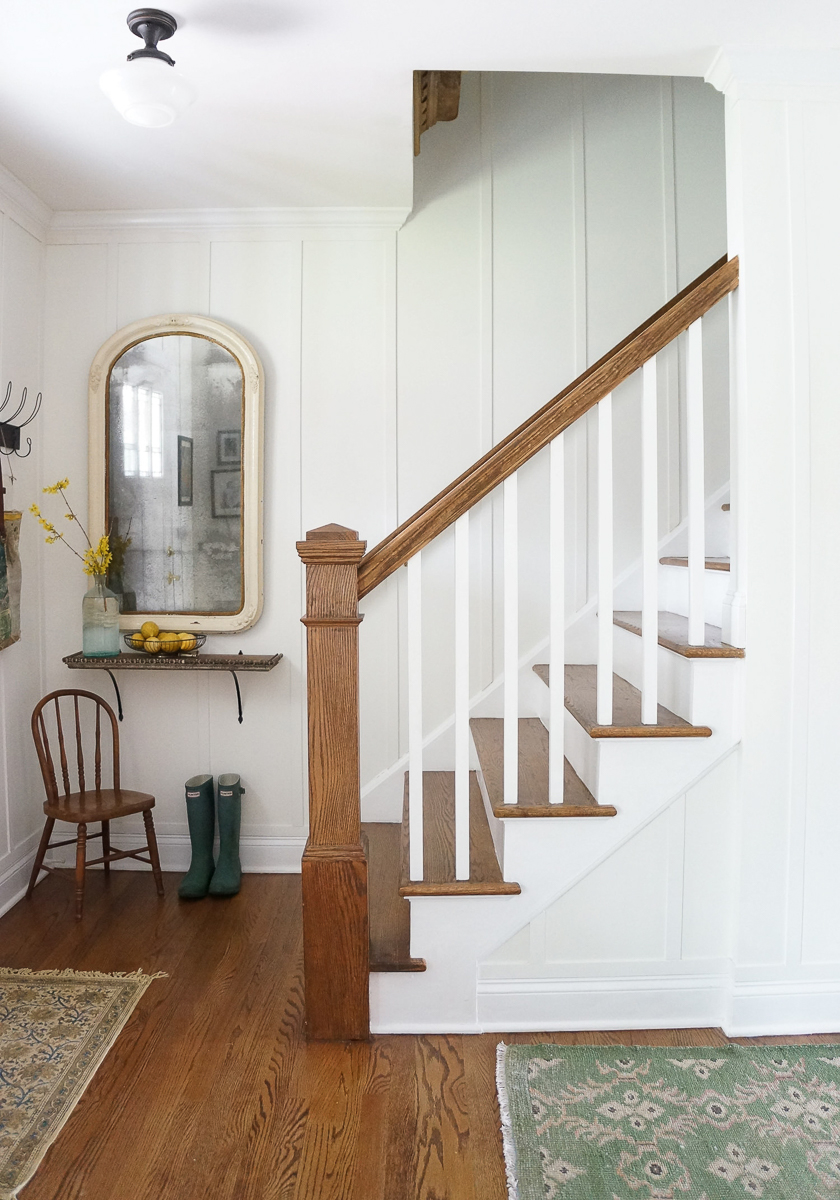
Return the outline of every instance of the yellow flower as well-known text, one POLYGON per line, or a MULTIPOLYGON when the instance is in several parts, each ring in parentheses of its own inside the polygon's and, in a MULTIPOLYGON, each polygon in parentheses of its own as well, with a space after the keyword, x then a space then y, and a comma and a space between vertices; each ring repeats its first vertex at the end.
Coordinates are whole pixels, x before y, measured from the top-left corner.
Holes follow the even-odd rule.
POLYGON ((55 494, 66 489, 69 485, 69 478, 62 479, 53 485, 45 487, 42 489, 44 493, 55 494))
POLYGON ((40 516, 40 510, 37 504, 33 503, 30 507, 29 510, 33 515, 40 516))

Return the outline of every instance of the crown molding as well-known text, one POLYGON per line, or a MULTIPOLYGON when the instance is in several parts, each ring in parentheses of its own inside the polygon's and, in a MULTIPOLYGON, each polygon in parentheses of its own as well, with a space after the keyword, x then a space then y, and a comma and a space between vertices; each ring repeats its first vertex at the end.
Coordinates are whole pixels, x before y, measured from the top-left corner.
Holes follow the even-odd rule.
POLYGON ((753 99, 840 99, 840 51, 832 49, 794 49, 723 46, 717 52, 705 75, 705 80, 728 97, 735 99, 746 97, 753 99))
POLYGON ((338 207, 230 208, 148 210, 57 211, 52 213, 49 225, 49 241, 62 241, 62 235, 92 232, 115 232, 129 230, 169 230, 185 233, 203 233, 216 230, 292 229, 297 228, 399 230, 411 212, 410 207, 338 207))
POLYGON ((46 239, 47 231, 53 214, 51 209, 26 185, 0 163, 0 209, 42 242, 46 239))

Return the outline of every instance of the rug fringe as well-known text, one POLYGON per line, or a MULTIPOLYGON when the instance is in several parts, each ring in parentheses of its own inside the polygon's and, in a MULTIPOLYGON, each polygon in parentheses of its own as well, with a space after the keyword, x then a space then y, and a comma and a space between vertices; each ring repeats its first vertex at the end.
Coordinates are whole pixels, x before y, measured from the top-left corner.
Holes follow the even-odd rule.
POLYGON ((503 1042, 498 1044, 496 1055, 496 1081, 501 1119, 501 1129, 507 1182, 508 1200, 519 1200, 518 1180, 516 1174, 516 1152, 513 1134, 505 1071, 507 1047, 503 1042))
POLYGON ((159 972, 147 974, 141 969, 131 972, 113 972, 79 971, 67 968, 61 969, 37 971, 29 968, 14 968, 0 967, 0 978, 54 978, 72 980, 94 980, 99 981, 116 978, 121 979, 151 981, 169 977, 167 972, 159 972))

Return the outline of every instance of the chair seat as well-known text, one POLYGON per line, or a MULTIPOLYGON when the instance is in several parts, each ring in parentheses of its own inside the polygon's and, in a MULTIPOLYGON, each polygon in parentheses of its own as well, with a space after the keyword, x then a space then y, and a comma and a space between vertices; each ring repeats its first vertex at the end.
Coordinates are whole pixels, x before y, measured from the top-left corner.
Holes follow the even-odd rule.
POLYGON ((153 795, 125 789, 102 789, 79 792, 60 797, 57 803, 46 801, 43 807, 44 812, 48 817, 67 822, 83 823, 105 821, 140 812, 154 807, 156 799, 153 795))

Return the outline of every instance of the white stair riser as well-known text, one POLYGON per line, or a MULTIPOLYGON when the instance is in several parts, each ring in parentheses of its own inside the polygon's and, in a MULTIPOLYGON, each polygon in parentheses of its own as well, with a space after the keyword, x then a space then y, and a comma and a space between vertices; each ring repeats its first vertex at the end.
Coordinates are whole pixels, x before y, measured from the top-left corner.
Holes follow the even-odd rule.
MULTIPOLYGON (((660 565, 659 572, 659 609, 684 616, 688 616, 688 570, 682 566, 660 565)), ((721 627, 724 599, 730 588, 730 572, 707 570, 704 573, 704 609, 706 623, 721 627)))
MULTIPOLYGON (((734 720, 735 683, 742 669, 742 659, 690 659, 662 647, 658 647, 658 702, 694 725, 708 725, 714 729, 724 726, 729 730, 734 720)), ((614 642, 615 672, 636 687, 641 687, 642 671, 642 642, 639 636, 616 626, 614 642)))

